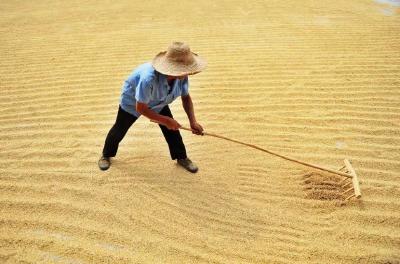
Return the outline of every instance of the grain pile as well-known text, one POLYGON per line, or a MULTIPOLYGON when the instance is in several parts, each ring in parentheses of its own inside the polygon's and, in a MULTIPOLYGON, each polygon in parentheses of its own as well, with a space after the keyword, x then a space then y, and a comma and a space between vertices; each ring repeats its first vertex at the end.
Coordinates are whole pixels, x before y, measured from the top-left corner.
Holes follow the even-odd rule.
MULTIPOLYGON (((0 1, 0 263, 349 263, 399 263, 400 251, 400 13, 395 1, 342 0, 266 1, 127 1, 10 1, 0 1), (107 133, 115 120, 122 83, 135 66, 149 60, 174 40, 185 41, 209 62, 208 70, 190 78, 190 93, 194 101, 197 118, 207 131, 231 137, 300 159, 334 168, 341 167, 343 158, 350 158, 362 182, 363 200, 332 207, 339 198, 335 178, 322 186, 318 175, 302 178, 303 167, 229 142, 182 133, 189 155, 201 168, 197 175, 189 175, 170 161, 167 147, 157 126, 141 117, 129 131, 110 170, 103 172, 98 169, 97 162, 107 133)), ((187 119, 178 99, 170 108, 180 123, 187 125, 187 119)))

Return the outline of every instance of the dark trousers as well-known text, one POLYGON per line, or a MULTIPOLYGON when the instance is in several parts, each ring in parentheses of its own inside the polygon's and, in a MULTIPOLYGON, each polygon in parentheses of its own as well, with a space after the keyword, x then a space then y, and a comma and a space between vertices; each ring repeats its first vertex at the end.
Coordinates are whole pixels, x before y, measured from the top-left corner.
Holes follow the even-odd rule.
MULTIPOLYGON (((103 152, 103 157, 115 157, 118 149, 119 144, 122 140, 130 127, 138 118, 129 113, 125 111, 119 106, 117 117, 115 123, 109 132, 105 141, 103 152)), ((180 134, 179 130, 174 131, 169 129, 163 125, 159 125, 166 140, 168 144, 170 153, 172 159, 183 159, 187 157, 185 147, 180 134)), ((173 117, 168 105, 163 108, 159 114, 173 118, 173 117)))

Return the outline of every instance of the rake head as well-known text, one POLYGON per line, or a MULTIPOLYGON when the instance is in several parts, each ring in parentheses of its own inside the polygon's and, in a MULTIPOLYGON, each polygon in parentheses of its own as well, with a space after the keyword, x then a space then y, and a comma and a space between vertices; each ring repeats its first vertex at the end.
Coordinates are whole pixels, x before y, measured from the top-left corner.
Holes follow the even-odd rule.
POLYGON ((314 171, 305 173, 303 176, 305 188, 304 189, 307 198, 319 200, 338 200, 347 201, 353 198, 360 198, 361 196, 358 178, 351 164, 348 160, 344 160, 344 166, 338 170, 335 170, 335 174, 321 174, 314 171))
POLYGON ((350 194, 345 199, 345 200, 349 200, 355 197, 355 198, 359 199, 361 196, 361 192, 360 190, 358 177, 356 173, 349 160, 345 158, 344 162, 345 164, 341 169, 340 167, 339 171, 343 171, 350 175, 352 177, 350 178, 345 178, 338 184, 341 184, 342 188, 348 188, 341 194, 344 196, 348 194, 350 194))

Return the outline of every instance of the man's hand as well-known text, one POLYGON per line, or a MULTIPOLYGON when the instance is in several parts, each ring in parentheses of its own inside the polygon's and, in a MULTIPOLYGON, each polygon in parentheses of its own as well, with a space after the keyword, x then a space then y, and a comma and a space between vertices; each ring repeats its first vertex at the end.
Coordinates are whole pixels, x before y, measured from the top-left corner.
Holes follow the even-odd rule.
POLYGON ((198 123, 197 122, 193 122, 190 124, 192 131, 192 133, 195 134, 199 135, 203 135, 203 130, 202 126, 198 123))
POLYGON ((181 126, 177 121, 170 117, 161 115, 157 113, 150 109, 149 108, 147 104, 139 102, 136 102, 136 111, 157 123, 161 124, 165 126, 169 129, 172 130, 178 130, 181 126))
POLYGON ((182 101, 184 109, 187 114, 193 134, 202 135, 203 135, 203 130, 202 126, 198 123, 197 122, 194 114, 193 103, 189 94, 185 96, 182 96, 182 101))
POLYGON ((166 122, 164 124, 168 129, 173 130, 179 130, 179 129, 181 126, 177 121, 172 118, 167 118, 166 122))

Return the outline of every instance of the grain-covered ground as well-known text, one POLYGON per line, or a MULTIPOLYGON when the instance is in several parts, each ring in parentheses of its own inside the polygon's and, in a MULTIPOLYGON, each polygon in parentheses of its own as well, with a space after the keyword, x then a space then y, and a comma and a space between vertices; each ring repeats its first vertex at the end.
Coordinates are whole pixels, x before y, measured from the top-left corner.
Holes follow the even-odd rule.
MULTIPOLYGON (((337 0, 237 1, 0 1, 0 263, 379 263, 400 263, 400 1, 337 0), (97 165, 106 134, 115 121, 122 82, 136 66, 151 59, 175 40, 186 41, 195 52, 208 60, 208 70, 190 77, 190 92, 194 101, 197 118, 207 131, 234 138, 303 160, 333 168, 341 168, 344 158, 349 158, 361 179, 362 200, 340 203, 341 195, 330 195, 335 189, 333 176, 312 170, 249 148, 218 139, 182 132, 190 156, 200 167, 199 173, 191 176, 170 160, 167 146, 158 127, 144 118, 139 119, 125 137, 109 171, 101 172, 97 165), (319 189, 321 176, 333 183, 325 194, 319 189)), ((189 124, 178 99, 171 107, 176 119, 183 125, 189 124)))

